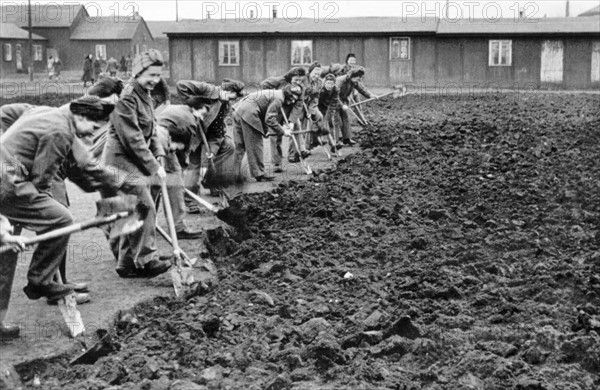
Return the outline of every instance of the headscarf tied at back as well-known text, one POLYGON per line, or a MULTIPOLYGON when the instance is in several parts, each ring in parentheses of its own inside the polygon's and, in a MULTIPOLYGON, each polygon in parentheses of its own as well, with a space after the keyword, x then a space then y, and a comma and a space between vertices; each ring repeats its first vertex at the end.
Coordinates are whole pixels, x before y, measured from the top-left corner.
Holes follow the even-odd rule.
POLYGON ((142 53, 138 55, 133 59, 132 66, 132 73, 134 78, 136 77, 151 66, 162 66, 164 61, 161 53, 157 50, 153 49, 150 49, 146 52, 142 53))

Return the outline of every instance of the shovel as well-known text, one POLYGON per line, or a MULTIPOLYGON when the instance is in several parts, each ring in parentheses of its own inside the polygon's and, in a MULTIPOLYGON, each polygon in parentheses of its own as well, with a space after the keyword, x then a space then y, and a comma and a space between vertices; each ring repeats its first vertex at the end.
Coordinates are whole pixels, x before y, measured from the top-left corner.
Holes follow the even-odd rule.
POLYGON ((388 92, 377 97, 370 98, 359 102, 355 102, 347 107, 351 108, 356 107, 357 107, 368 102, 375 100, 377 100, 390 95, 393 95, 393 99, 396 99, 401 96, 405 96, 408 95, 407 90, 405 86, 401 84, 394 86, 392 91, 388 92))
POLYGON ((347 111, 353 114, 356 118, 361 126, 365 127, 368 123, 358 103, 357 104, 353 98, 354 97, 349 97, 349 102, 352 102, 351 103, 348 107, 347 111))
POLYGON ((210 203, 186 188, 185 191, 188 196, 200 205, 216 215, 216 217, 230 225, 240 229, 246 229, 246 225, 247 217, 245 212, 238 206, 230 206, 226 195, 222 191, 222 200, 223 208, 216 207, 210 203))
MULTIPOLYGON (((77 337, 85 332, 85 327, 80 313, 77 308, 76 300, 75 295, 75 291, 71 293, 58 301, 58 305, 64 320, 69 330, 69 335, 73 338, 77 337)), ((55 274, 57 275, 58 283, 63 284, 63 281, 59 271, 55 274)))
MULTIPOLYGON (((307 175, 312 175, 312 171, 310 167, 304 160, 301 155, 301 152, 298 144, 294 136, 293 135, 289 137, 292 141, 294 145, 296 151, 300 160, 300 163, 307 175)), ((290 124, 283 108, 281 108, 281 112, 286 123, 286 125, 290 126, 290 124)))
MULTIPOLYGON (((147 213, 147 208, 137 201, 137 197, 133 195, 127 195, 110 198, 102 199, 96 202, 98 212, 96 217, 90 221, 74 224, 23 240, 22 245, 29 246, 45 241, 83 231, 94 227, 98 227, 112 223, 116 223, 110 230, 110 237, 112 238, 132 233, 140 228, 147 213)), ((0 246, 0 254, 14 249, 12 245, 0 246)))
POLYGON ((167 221, 173 249, 174 261, 174 267, 170 271, 175 294, 178 298, 180 296, 184 285, 191 285, 193 282, 193 277, 190 272, 182 267, 182 252, 178 244, 175 226, 167 188, 166 179, 161 179, 161 193, 163 200, 163 207, 167 221))

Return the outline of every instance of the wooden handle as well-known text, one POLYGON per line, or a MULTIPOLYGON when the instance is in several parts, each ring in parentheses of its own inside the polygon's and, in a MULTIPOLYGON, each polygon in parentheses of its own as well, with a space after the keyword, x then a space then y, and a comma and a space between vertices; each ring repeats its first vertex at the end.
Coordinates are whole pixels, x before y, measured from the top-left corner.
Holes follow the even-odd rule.
POLYGON ((181 250, 178 243, 172 210, 171 207, 166 183, 166 179, 161 179, 161 193, 163 201, 163 207, 168 225, 169 231, 171 237, 174 255, 177 257, 181 255, 181 250))
POLYGON ((188 189, 186 187, 185 191, 191 198, 202 206, 206 208, 210 211, 214 213, 218 212, 220 209, 216 207, 207 201, 198 196, 188 189))
MULTIPOLYGON (((95 227, 97 227, 114 222, 116 220, 128 217, 131 214, 128 212, 121 212, 104 217, 99 217, 87 222, 73 224, 29 239, 24 240, 23 244, 27 246, 33 245, 45 241, 68 235, 95 227)), ((13 249, 13 246, 8 245, 0 247, 0 254, 1 254, 13 249)))

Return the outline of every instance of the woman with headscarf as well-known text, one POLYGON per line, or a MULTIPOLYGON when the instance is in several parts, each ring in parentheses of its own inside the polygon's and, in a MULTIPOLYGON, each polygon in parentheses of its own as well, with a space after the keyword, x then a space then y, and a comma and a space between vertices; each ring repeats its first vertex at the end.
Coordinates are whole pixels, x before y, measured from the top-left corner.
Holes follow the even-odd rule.
MULTIPOLYGON (((10 221, 40 234, 72 224, 72 216, 68 209, 56 197, 54 190, 54 182, 59 179, 59 170, 77 153, 79 138, 88 136, 106 121, 114 105, 102 101, 96 97, 83 97, 59 108, 49 107, 37 107, 30 110, 16 121, 0 138, 2 153, 3 171, 11 171, 11 180, 6 181, 3 173, 0 189, 0 212, 7 217, 10 221)), ((57 300, 73 292, 75 285, 57 283, 53 279, 65 255, 69 239, 68 235, 38 244, 33 254, 28 273, 28 284, 24 290, 29 299, 37 299, 45 297, 51 300, 57 300)), ((94 176, 98 181, 98 185, 106 189, 115 188, 111 173, 99 167, 94 176)), ((8 264, 14 264, 5 257, 2 265, 7 267, 7 273, 3 272, 1 291, 3 296, 6 288, 10 290, 14 273, 8 264)))
MULTIPOLYGON (((153 277, 168 271, 171 261, 160 260, 156 242, 155 224, 156 220, 156 210, 151 191, 151 186, 167 178, 162 163, 165 153, 157 134, 153 104, 150 92, 160 81, 163 64, 162 54, 153 49, 135 57, 132 66, 133 81, 126 87, 111 116, 108 137, 102 156, 102 163, 108 166, 114 166, 127 175, 117 179, 121 185, 129 184, 127 189, 121 188, 119 192, 133 193, 149 210, 141 229, 128 235, 109 239, 110 246, 117 261, 116 271, 120 277, 126 278, 137 277, 153 277)), ((153 186, 152 191, 157 193, 157 187, 153 186)), ((104 196, 113 196, 116 194, 104 194, 104 196)))
POLYGON ((279 90, 261 90, 247 95, 233 107, 233 131, 235 147, 234 165, 239 177, 241 178, 241 165, 244 154, 247 153, 250 173, 257 181, 274 181, 274 176, 266 174, 263 159, 263 137, 268 137, 272 134, 279 136, 291 136, 292 126, 284 125, 283 111, 288 117, 302 95, 302 86, 289 84, 279 90))

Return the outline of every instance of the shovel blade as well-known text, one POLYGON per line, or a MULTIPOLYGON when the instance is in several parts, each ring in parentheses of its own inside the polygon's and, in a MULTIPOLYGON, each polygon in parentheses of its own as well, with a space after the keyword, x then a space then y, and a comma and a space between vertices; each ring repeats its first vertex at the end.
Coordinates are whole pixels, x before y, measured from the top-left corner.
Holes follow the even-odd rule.
POLYGON ((170 270, 174 291, 176 297, 180 297, 183 289, 183 284, 180 272, 175 268, 174 268, 170 270))
POLYGON ((60 300, 59 299, 58 305, 69 331, 70 336, 74 338, 84 333, 85 329, 83 321, 81 315, 76 306, 75 293, 72 293, 60 300))

